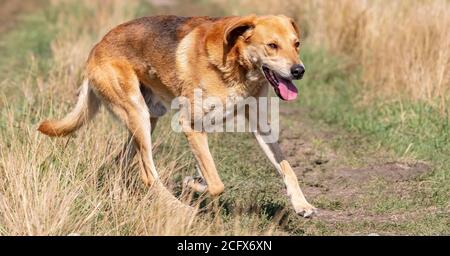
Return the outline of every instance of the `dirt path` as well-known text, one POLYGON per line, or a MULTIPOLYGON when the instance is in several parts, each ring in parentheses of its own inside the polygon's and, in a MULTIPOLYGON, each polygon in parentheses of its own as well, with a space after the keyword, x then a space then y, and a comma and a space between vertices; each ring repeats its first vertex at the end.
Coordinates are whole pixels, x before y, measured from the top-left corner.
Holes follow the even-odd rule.
MULTIPOLYGON (((281 145, 298 176, 302 183, 303 190, 307 196, 319 209, 319 213, 315 219, 310 221, 312 225, 320 223, 336 233, 352 233, 351 227, 358 223, 370 223, 372 228, 367 229, 367 233, 378 232, 390 232, 383 229, 373 230, 373 226, 397 225, 421 217, 428 212, 432 213, 434 209, 422 209, 415 211, 405 211, 400 208, 385 206, 391 199, 406 198, 413 198, 415 181, 421 175, 428 172, 432 169, 425 163, 412 160, 397 159, 391 154, 372 144, 363 137, 353 135, 335 128, 315 122, 309 118, 307 110, 283 105, 281 109, 282 115, 282 124, 281 145)), ((391 203, 395 206, 395 201, 391 203)))

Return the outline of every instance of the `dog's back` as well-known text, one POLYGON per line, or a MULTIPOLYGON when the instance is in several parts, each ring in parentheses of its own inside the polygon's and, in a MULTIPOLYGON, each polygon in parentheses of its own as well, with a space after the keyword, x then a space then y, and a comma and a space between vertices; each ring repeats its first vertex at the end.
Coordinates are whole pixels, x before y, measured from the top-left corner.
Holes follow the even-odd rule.
POLYGON ((217 20, 219 18, 203 17, 156 16, 150 16, 136 19, 118 26, 105 35, 103 39, 94 47, 89 56, 88 65, 97 66, 99 62, 107 61, 114 58, 125 59, 130 62, 140 78, 147 78, 149 69, 153 70, 164 83, 177 84, 176 67, 176 50, 179 43, 185 36, 199 25, 217 20))

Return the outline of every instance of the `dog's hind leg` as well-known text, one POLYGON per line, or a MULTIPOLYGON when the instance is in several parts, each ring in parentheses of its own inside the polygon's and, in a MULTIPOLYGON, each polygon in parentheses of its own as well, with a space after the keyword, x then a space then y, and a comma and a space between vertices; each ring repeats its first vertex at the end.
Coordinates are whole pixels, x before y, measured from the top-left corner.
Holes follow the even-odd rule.
MULTIPOLYGON (((124 169, 128 168, 132 162, 137 152, 135 146, 133 135, 130 133, 126 141, 121 150, 118 154, 114 159, 115 163, 120 166, 124 169)), ((159 118, 157 117, 150 117, 151 134, 154 134, 153 133, 155 129, 159 118)))
POLYGON ((94 85, 99 96, 104 100, 105 106, 113 112, 118 118, 124 122, 129 131, 133 136, 135 147, 140 157, 141 177, 146 185, 156 189, 163 196, 168 199, 177 199, 170 194, 160 181, 152 156, 151 131, 150 112, 140 89, 139 80, 131 67, 125 63, 118 63, 114 65, 106 65, 97 69, 99 73, 90 74, 94 85))
POLYGON ((195 177, 191 176, 186 176, 183 180, 183 185, 192 189, 197 192, 202 193, 206 192, 208 187, 207 186, 206 182, 205 184, 205 179, 202 174, 200 168, 198 164, 197 163, 196 168, 198 176, 195 177))
MULTIPOLYGON (((159 117, 162 117, 167 111, 162 103, 158 101, 153 93, 150 89, 146 88, 141 85, 140 89, 150 113, 150 124, 151 134, 153 134, 157 124, 159 117)), ((119 165, 125 170, 131 163, 133 159, 137 152, 134 146, 134 140, 132 134, 129 134, 128 138, 122 149, 119 154, 115 158, 115 162, 119 165)))

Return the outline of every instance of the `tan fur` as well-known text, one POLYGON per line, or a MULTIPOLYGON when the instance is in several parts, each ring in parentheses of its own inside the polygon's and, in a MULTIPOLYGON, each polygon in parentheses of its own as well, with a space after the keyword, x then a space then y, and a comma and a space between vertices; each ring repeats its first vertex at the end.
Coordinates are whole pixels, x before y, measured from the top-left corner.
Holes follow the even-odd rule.
POLYGON ((80 89, 78 101, 75 107, 72 112, 68 114, 65 118, 55 121, 45 121, 40 124, 38 130, 43 133, 50 136, 65 136, 76 130, 83 125, 86 121, 90 120, 94 116, 98 109, 100 102, 89 87, 87 79, 86 79, 80 89))
MULTIPOLYGON (((267 94, 267 83, 261 71, 261 62, 267 62, 271 68, 282 74, 287 73, 290 66, 301 63, 298 59, 298 49, 295 45, 300 35, 299 29, 290 18, 283 16, 252 16, 226 18, 158 16, 142 18, 120 25, 111 31, 94 47, 89 56, 86 67, 86 79, 82 86, 77 105, 73 111, 60 121, 45 121, 40 124, 39 131, 50 136, 65 136, 76 130, 87 120, 91 118, 98 108, 98 99, 125 124, 130 133, 130 139, 135 145, 135 150, 128 150, 126 146, 121 154, 130 160, 136 152, 139 156, 142 180, 150 186, 159 181, 152 155, 151 134, 158 118, 163 115, 171 100, 180 95, 192 100, 195 89, 201 89, 205 97, 216 97, 223 101, 230 95, 243 98, 267 94), (280 47, 277 51, 266 47, 270 42, 276 42, 280 47)), ((206 190, 214 197, 224 192, 224 185, 220 179, 208 147, 207 136, 204 131, 196 131, 187 120, 186 116, 182 116, 180 122, 207 186, 194 186, 201 190, 206 190)), ((297 179, 289 165, 282 155, 277 143, 267 144, 263 141, 257 132, 255 136, 263 149, 284 179, 292 202, 296 211, 308 217, 315 209, 307 203, 298 185, 297 179)))

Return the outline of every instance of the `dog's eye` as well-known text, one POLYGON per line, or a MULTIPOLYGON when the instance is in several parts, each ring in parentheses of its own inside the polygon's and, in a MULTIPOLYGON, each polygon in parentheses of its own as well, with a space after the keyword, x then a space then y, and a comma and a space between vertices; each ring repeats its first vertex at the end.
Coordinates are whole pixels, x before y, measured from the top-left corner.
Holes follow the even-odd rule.
POLYGON ((269 46, 269 47, 273 49, 278 49, 278 45, 274 43, 271 43, 267 45, 269 46))
POLYGON ((295 48, 299 48, 300 46, 300 42, 297 42, 294 44, 295 48))

